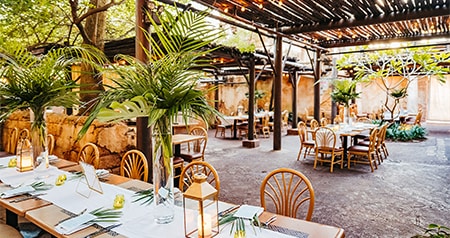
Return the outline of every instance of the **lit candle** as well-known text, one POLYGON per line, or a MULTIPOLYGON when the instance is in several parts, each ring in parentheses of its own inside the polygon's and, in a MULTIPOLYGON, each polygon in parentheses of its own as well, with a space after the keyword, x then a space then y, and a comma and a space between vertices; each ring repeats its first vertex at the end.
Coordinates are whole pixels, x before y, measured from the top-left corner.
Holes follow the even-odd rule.
POLYGON ((30 156, 18 156, 17 167, 18 170, 21 171, 27 171, 32 169, 33 167, 33 158, 30 156))
POLYGON ((201 238, 205 238, 212 237, 212 233, 211 216, 208 214, 203 214, 203 227, 202 224, 202 216, 201 213, 198 217, 198 237, 201 238))

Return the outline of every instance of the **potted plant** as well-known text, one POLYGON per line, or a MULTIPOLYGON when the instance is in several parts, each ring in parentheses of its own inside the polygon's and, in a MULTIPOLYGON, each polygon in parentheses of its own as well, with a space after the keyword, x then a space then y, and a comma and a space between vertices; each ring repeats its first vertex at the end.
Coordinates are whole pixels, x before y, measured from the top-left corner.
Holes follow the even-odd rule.
POLYGON ((0 76, 3 80, 0 83, 0 101, 1 109, 0 120, 4 120, 12 113, 18 110, 30 110, 31 124, 31 137, 33 150, 34 164, 35 168, 41 164, 48 168, 47 139, 46 133, 45 112, 47 107, 56 106, 71 107, 79 103, 78 96, 79 91, 73 91, 73 89, 78 87, 76 81, 71 78, 71 66, 82 62, 87 63, 95 67, 95 62, 100 62, 99 52, 95 52, 93 48, 73 47, 59 48, 50 50, 47 54, 40 56, 36 56, 24 49, 15 49, 10 52, 6 50, 0 50, 0 76))
POLYGON ((360 93, 356 92, 356 85, 358 81, 353 80, 341 79, 334 79, 333 82, 334 89, 331 94, 331 98, 332 98, 334 102, 341 104, 344 106, 344 122, 350 125, 351 123, 351 119, 349 113, 349 108, 351 101, 357 98, 358 98, 360 93))
POLYGON ((120 66, 111 68, 118 77, 111 79, 114 85, 100 97, 95 108, 91 113, 84 128, 85 132, 88 128, 89 124, 96 118, 101 121, 114 122, 141 117, 148 117, 148 124, 152 127, 153 135, 153 172, 155 219, 158 223, 167 223, 172 221, 174 216, 173 205, 172 124, 180 111, 183 121, 186 125, 189 117, 201 117, 206 123, 213 116, 218 113, 208 102, 205 98, 206 93, 195 88, 202 74, 201 67, 207 65, 210 60, 203 57, 213 50, 206 47, 222 35, 205 21, 206 13, 181 12, 177 11, 174 16, 165 10, 159 17, 161 21, 161 26, 152 21, 152 35, 147 34, 151 42, 151 51, 146 51, 149 62, 142 62, 132 57, 124 55, 118 55, 120 59, 125 61, 127 66, 120 66))

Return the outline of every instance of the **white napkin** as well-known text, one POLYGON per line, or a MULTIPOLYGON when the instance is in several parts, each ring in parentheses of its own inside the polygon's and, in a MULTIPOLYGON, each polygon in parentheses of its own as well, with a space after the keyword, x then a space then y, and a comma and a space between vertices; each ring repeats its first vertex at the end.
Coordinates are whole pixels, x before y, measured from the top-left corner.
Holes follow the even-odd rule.
POLYGON ((261 207, 249 205, 241 205, 234 215, 234 217, 236 217, 248 219, 252 219, 256 214, 258 216, 265 210, 261 207))
POLYGON ((97 177, 100 178, 104 178, 108 176, 109 176, 109 171, 104 169, 97 169, 96 172, 97 177))
POLYGON ((92 214, 88 213, 83 214, 67 220, 55 226, 55 230, 60 233, 64 235, 68 235, 85 228, 91 225, 93 225, 89 222, 97 218, 96 217, 96 216, 92 214))
POLYGON ((17 188, 11 189, 2 193, 0 196, 2 198, 8 198, 24 194, 32 192, 36 191, 35 190, 32 186, 28 185, 24 186, 21 186, 17 188))

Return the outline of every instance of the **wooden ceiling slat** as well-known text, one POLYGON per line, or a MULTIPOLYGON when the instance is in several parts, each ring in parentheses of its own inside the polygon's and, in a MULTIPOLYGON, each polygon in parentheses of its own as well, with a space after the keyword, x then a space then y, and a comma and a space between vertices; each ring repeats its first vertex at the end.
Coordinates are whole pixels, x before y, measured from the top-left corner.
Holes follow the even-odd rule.
MULTIPOLYGON (((223 9, 218 9, 224 4, 237 6, 238 9, 228 13, 227 15, 250 24, 254 23, 267 28, 269 32, 274 29, 284 35, 289 35, 297 39, 305 39, 310 43, 326 47, 333 47, 353 44, 358 45, 374 39, 379 40, 414 37, 418 38, 433 37, 439 35, 450 36, 449 30, 450 26, 450 0, 326 0, 264 0, 264 7, 260 9, 258 0, 247 1, 241 0, 195 0, 223 12, 223 9), (246 5, 247 10, 242 13, 239 9, 242 4, 246 5)), ((170 0, 157 0, 161 2, 170 0)))

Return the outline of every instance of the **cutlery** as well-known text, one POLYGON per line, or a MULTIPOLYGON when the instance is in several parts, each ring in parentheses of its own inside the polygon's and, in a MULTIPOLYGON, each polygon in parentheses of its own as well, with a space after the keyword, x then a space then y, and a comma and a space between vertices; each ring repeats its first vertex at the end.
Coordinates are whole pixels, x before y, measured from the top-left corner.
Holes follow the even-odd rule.
POLYGON ((54 225, 57 226, 63 222, 73 218, 81 215, 84 214, 85 211, 86 213, 87 209, 86 207, 85 209, 80 212, 81 213, 75 214, 74 214, 64 219, 63 219, 56 224, 54 225))
POLYGON ((115 224, 102 228, 101 229, 86 236, 83 238, 92 238, 108 232, 117 227, 123 224, 119 223, 117 224, 115 224))
POLYGON ((269 226, 272 222, 276 221, 277 217, 278 216, 274 215, 268 219, 268 220, 264 222, 260 222, 265 226, 269 226))
POLYGON ((39 197, 38 196, 44 195, 47 193, 38 193, 40 194, 28 195, 24 197, 19 198, 9 201, 11 203, 16 203, 24 201, 31 199, 35 199, 39 197))
POLYGON ((220 216, 224 216, 236 210, 240 207, 240 205, 236 205, 236 206, 231 207, 223 211, 219 212, 218 216, 219 215, 220 216))

